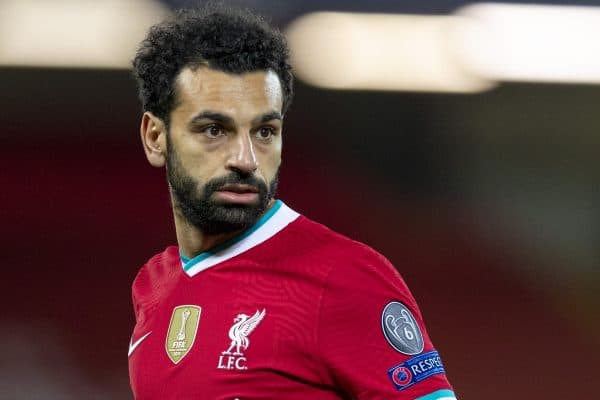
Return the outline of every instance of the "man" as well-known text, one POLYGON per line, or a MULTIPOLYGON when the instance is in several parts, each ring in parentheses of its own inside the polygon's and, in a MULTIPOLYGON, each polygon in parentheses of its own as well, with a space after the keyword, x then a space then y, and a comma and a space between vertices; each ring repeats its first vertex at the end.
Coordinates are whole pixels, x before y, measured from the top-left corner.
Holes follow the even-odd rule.
POLYGON ((426 400, 455 399, 439 356, 428 336, 415 301, 394 267, 381 255, 302 216, 275 198, 281 156, 283 119, 292 98, 292 78, 285 41, 281 34, 251 13, 218 7, 181 11, 152 29, 135 56, 134 65, 144 109, 140 134, 149 164, 166 169, 173 209, 178 247, 169 247, 142 267, 132 286, 136 322, 129 348, 130 380, 136 399, 314 399, 415 399, 426 400))

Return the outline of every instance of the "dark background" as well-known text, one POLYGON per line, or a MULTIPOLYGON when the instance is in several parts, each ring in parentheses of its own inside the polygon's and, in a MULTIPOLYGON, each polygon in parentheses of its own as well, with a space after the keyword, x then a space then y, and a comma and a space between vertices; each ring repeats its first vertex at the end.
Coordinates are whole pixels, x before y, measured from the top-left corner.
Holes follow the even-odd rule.
MULTIPOLYGON (((538 399, 595 398, 594 380, 600 353, 598 242, 600 231, 598 147, 600 87, 596 86, 505 84, 490 92, 466 95, 327 91, 297 83, 297 95, 285 122, 284 157, 279 197, 296 210, 382 252, 399 268, 421 306, 430 333, 445 362, 448 374, 460 399, 538 399)), ((14 399, 129 398, 126 351, 133 323, 129 286, 141 264, 175 240, 164 173, 147 165, 138 138, 140 112, 135 86, 128 71, 18 68, 4 67, 0 68, 1 186, 2 214, 0 236, 4 264, 1 294, 0 347, 0 398, 14 399)), ((415 2, 397 2, 403 9, 388 10, 383 2, 372 2, 377 11, 428 12, 415 2)), ((291 16, 274 6, 274 20, 283 25, 291 16)), ((442 12, 456 3, 430 2, 431 12, 442 12)), ((317 2, 292 2, 300 13, 317 2)), ((263 7, 270 2, 250 2, 249 6, 263 7)))

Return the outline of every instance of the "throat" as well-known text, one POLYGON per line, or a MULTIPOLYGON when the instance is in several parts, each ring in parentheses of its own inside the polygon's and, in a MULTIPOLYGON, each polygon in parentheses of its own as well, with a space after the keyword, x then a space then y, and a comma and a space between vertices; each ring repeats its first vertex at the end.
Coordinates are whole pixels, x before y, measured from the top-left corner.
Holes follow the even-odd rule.
POLYGON ((207 234, 201 231, 186 221, 182 223, 176 223, 176 228, 177 240, 181 254, 187 258, 191 259, 202 253, 206 252, 224 243, 239 235, 243 230, 238 230, 230 232, 217 234, 207 234))

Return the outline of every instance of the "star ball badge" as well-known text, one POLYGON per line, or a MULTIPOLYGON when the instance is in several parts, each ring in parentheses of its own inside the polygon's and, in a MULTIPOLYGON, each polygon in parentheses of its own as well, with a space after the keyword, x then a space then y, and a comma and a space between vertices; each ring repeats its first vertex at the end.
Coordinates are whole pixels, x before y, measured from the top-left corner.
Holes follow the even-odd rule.
POLYGON ((169 359, 175 364, 179 363, 188 353, 193 345, 196 335, 201 313, 201 307, 194 305, 182 305, 174 308, 171 318, 168 331, 166 336, 165 347, 169 359))

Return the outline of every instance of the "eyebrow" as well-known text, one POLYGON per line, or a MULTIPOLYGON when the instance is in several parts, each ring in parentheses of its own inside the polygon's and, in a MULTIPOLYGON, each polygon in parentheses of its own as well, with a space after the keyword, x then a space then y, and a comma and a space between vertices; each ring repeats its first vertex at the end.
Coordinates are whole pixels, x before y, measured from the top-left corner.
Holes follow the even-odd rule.
MULTIPOLYGON (((192 118, 189 125, 192 125, 206 119, 211 120, 222 123, 222 124, 231 126, 235 125, 234 119, 228 115, 218 112, 208 110, 199 113, 192 118)), ((259 116, 253 119, 254 124, 260 123, 264 123, 273 120, 282 120, 283 118, 280 112, 272 111, 259 116)))
POLYGON ((233 118, 225 114, 219 112, 209 111, 203 111, 196 115, 192 118, 189 124, 191 125, 200 121, 201 120, 207 119, 219 122, 225 125, 234 125, 234 121, 233 118))
POLYGON ((255 123, 264 123, 273 120, 280 120, 280 122, 283 118, 280 112, 274 111, 263 114, 252 121, 255 123))

